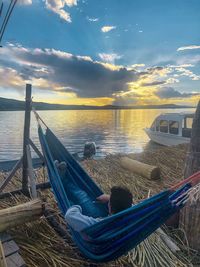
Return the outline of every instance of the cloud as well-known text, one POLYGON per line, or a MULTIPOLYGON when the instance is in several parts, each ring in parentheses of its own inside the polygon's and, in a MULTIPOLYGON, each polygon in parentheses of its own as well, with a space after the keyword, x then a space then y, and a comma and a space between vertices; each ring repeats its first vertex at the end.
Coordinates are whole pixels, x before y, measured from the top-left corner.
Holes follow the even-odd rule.
MULTIPOLYGON (((33 86, 37 86, 37 88, 43 89, 56 90, 60 88, 69 88, 79 97, 87 97, 91 98, 98 97, 109 97, 122 90, 128 90, 128 83, 138 79, 139 75, 136 71, 121 67, 111 69, 105 66, 106 63, 97 62, 86 56, 79 56, 53 49, 30 49, 18 46, 19 47, 12 46, 8 46, 0 50, 0 59, 4 66, 11 64, 22 81, 29 81, 33 83, 33 86), (4 60, 8 57, 8 61, 4 60)), ((7 79, 7 83, 10 83, 10 79, 7 79)), ((63 89, 63 93, 67 89, 63 89)), ((2 86, 0 79, 0 86, 2 86)))
POLYGON ((134 64, 129 67, 133 68, 136 68, 145 67, 145 64, 141 63, 142 64, 134 64))
POLYGON ((191 71, 183 67, 178 67, 174 69, 176 69, 176 70, 179 74, 179 76, 186 76, 190 78, 192 79, 190 80, 200 80, 200 75, 197 75, 195 74, 191 71))
POLYGON ((18 4, 23 5, 31 5, 32 4, 32 0, 18 0, 18 4))
POLYGON ((101 60, 105 61, 103 62, 114 63, 115 61, 115 60, 119 59, 123 56, 119 55, 118 55, 114 53, 109 54, 103 53, 99 53, 99 58, 100 56, 101 60))
POLYGON ((144 83, 146 82, 142 83, 141 82, 141 86, 147 87, 150 86, 155 86, 159 85, 164 84, 167 82, 165 81, 155 81, 151 82, 148 82, 144 83))
POLYGON ((65 0, 63 1, 67 4, 66 5, 70 7, 78 5, 77 4, 77 0, 65 0))
POLYGON ((65 10, 66 6, 71 7, 77 5, 77 0, 46 0, 45 2, 46 8, 50 10, 59 15, 60 18, 68 22, 72 22, 71 21, 70 13, 65 10))
POLYGON ((3 67, 3 69, 0 65, 0 74, 1 78, 0 82, 0 86, 4 88, 10 88, 21 89, 22 84, 24 84, 24 81, 22 77, 20 77, 19 73, 15 70, 11 68, 7 67, 3 67))
POLYGON ((105 26, 101 28, 101 31, 105 33, 106 32, 108 32, 112 30, 116 29, 116 26, 105 26))
POLYGON ((95 22, 99 21, 99 18, 93 18, 87 17, 87 20, 91 22, 95 22))
POLYGON ((178 51, 182 51, 189 50, 200 49, 200 45, 188 45, 190 46, 186 46, 180 47, 176 50, 178 51))
POLYGON ((172 87, 162 87, 158 89, 155 93, 155 95, 159 97, 161 99, 178 98, 186 98, 194 96, 200 95, 200 93, 182 93, 176 90, 172 87))
POLYGON ((181 77, 182 73, 193 75, 184 70, 185 65, 177 65, 164 67, 156 66, 140 70, 134 68, 138 67, 144 67, 144 64, 137 64, 131 68, 120 65, 113 64, 118 55, 106 54, 101 57, 108 61, 103 62, 94 60, 90 57, 77 55, 54 49, 42 49, 38 48, 32 49, 18 45, 8 44, 0 50, 0 87, 2 89, 15 89, 20 93, 25 83, 32 83, 34 89, 47 90, 54 92, 56 102, 56 96, 66 100, 70 97, 71 101, 82 101, 87 98, 87 101, 92 101, 95 99, 108 99, 105 101, 118 105, 122 104, 124 105, 161 103, 165 103, 172 98, 179 102, 187 98, 193 101, 195 96, 200 96, 196 93, 182 93, 167 85, 168 84, 178 82, 177 78, 181 77), (179 76, 174 77, 175 73, 179 76), (166 86, 160 87, 162 85, 166 86))

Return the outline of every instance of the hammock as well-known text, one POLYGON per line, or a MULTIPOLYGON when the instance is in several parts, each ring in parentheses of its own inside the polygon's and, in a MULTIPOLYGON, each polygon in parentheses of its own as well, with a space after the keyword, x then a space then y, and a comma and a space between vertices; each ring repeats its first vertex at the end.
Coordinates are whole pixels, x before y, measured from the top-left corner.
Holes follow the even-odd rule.
POLYGON ((59 207, 64 216, 69 207, 75 204, 82 206, 83 214, 94 217, 105 217, 105 219, 85 229, 80 233, 70 229, 74 240, 76 244, 85 257, 97 262, 104 262, 113 260, 119 257, 135 247, 159 227, 172 215, 185 205, 187 199, 187 192, 191 187, 190 180, 186 180, 187 183, 182 182, 178 184, 179 188, 176 191, 166 190, 149 198, 134 206, 111 216, 108 216, 108 209, 106 204, 96 203, 95 201, 97 197, 103 194, 102 190, 94 182, 79 164, 66 149, 48 127, 45 134, 39 124, 38 132, 40 141, 47 167, 49 179, 59 207), (67 162, 67 168, 63 172, 59 172, 54 162, 55 160, 67 162))

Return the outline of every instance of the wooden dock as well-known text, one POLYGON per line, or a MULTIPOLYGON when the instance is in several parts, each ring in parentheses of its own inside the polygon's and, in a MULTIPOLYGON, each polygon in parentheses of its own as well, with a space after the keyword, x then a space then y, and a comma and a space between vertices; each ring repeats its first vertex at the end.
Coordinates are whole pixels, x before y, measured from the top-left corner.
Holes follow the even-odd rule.
POLYGON ((19 248, 18 246, 14 241, 11 236, 5 233, 0 233, 0 267, 25 267, 26 265, 19 253, 19 248))

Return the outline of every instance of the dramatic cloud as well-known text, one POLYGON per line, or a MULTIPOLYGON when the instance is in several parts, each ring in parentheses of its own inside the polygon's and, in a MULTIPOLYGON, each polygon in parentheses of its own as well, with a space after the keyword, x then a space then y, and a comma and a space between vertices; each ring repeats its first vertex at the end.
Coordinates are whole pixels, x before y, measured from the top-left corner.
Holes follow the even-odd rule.
POLYGON ((101 28, 101 31, 105 33, 110 31, 116 29, 116 26, 105 26, 101 28))
MULTIPOLYGON (((128 88, 128 83, 138 79, 139 75, 136 71, 121 67, 111 69, 104 65, 103 63, 94 61, 89 57, 77 56, 65 52, 52 49, 29 49, 22 47, 17 47, 9 46, 0 50, 0 58, 5 66, 6 62, 5 57, 10 54, 10 59, 15 61, 13 62, 7 62, 7 65, 12 65, 17 71, 20 77, 26 81, 30 81, 36 83, 38 88, 57 90, 62 91, 62 88, 69 88, 79 97, 106 97, 111 96, 115 93, 124 90, 125 92, 128 88)), ((9 78, 6 82, 9 83, 9 78)), ((64 93, 67 90, 63 90, 64 93)))
POLYGON ((69 13, 65 10, 66 6, 71 7, 75 5, 77 5, 77 0, 46 0, 45 2, 47 9, 48 9, 59 15, 61 19, 62 19, 68 22, 71 22, 71 18, 69 13))
POLYGON ((35 89, 47 90, 51 93, 54 92, 55 98, 60 97, 63 101, 71 98, 71 102, 84 103, 80 101, 90 101, 85 103, 92 103, 96 104, 99 101, 94 99, 101 99, 102 103, 108 104, 112 103, 116 105, 151 104, 159 102, 165 103, 174 99, 179 102, 187 97, 187 101, 198 98, 199 94, 195 93, 183 93, 178 91, 172 87, 167 87, 168 84, 178 83, 182 76, 187 76, 191 79, 197 79, 196 75, 186 68, 192 67, 192 65, 172 65, 164 67, 157 66, 149 68, 144 68, 145 64, 137 64, 127 67, 120 65, 115 65, 113 62, 121 57, 116 54, 100 54, 101 61, 96 61, 88 56, 81 56, 54 49, 42 49, 38 48, 32 49, 23 47, 19 45, 7 44, 8 45, 0 49, 0 84, 0 89, 15 89, 20 93, 25 83, 32 83, 35 89), (143 67, 141 72, 138 68, 143 67))
POLYGON ((113 63, 115 62, 115 60, 119 59, 123 56, 119 55, 118 55, 114 53, 109 54, 103 53, 99 53, 99 57, 102 58, 100 59, 106 62, 113 63))
POLYGON ((161 87, 163 88, 159 88, 155 93, 155 95, 162 99, 177 98, 186 98, 198 95, 200 95, 200 93, 182 93, 178 91, 171 87, 161 87))
POLYGON ((179 51, 192 50, 196 49, 200 49, 200 45, 192 45, 188 46, 180 47, 176 50, 179 51))

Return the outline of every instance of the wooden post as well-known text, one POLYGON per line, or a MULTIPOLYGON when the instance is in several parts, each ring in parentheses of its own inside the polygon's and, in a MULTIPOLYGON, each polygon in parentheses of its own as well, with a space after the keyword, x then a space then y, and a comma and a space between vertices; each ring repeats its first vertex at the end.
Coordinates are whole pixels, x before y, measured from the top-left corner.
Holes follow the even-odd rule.
POLYGON ((36 184, 35 177, 33 169, 32 162, 30 147, 28 144, 26 147, 27 158, 28 168, 28 174, 29 178, 30 186, 31 197, 33 198, 37 198, 36 184))
POLYGON ((24 127, 24 131, 23 150, 23 164, 22 183, 22 190, 25 195, 29 196, 28 185, 28 171, 27 152, 26 147, 29 143, 30 127, 30 121, 31 103, 31 96, 32 88, 31 84, 26 84, 26 95, 25 112, 24 127))
MULTIPOLYGON (((183 228, 186 234, 188 242, 190 247, 196 250, 200 251, 200 211, 199 213, 200 200, 198 200, 195 204, 188 201, 187 205, 185 207, 180 213, 180 219, 179 224, 181 228, 183 228)), ((199 101, 195 115, 193 123, 191 139, 189 149, 186 160, 184 173, 184 177, 186 178, 190 176, 194 173, 200 170, 200 101, 199 101)))

